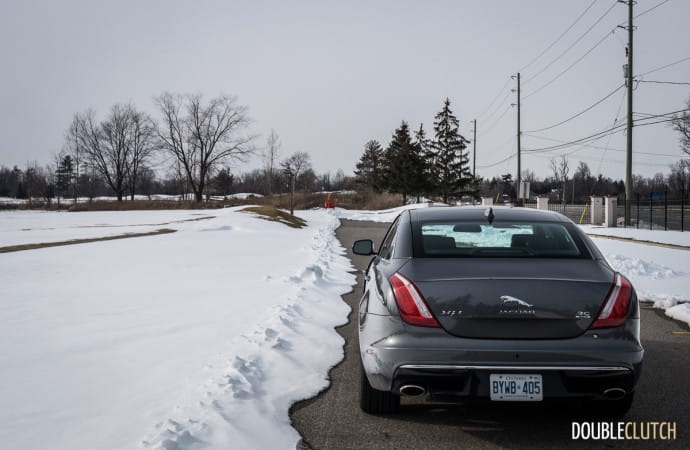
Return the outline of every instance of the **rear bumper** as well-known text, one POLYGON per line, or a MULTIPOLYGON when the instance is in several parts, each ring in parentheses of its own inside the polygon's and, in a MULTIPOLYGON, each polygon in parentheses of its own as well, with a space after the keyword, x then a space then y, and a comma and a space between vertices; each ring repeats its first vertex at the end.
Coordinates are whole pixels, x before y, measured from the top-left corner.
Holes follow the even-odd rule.
POLYGON ((628 392, 633 391, 641 372, 644 351, 639 342, 639 319, 632 319, 622 327, 611 329, 590 330, 575 338, 522 340, 506 339, 475 339, 452 336, 440 329, 408 326, 392 316, 368 316, 366 326, 360 325, 360 348, 363 365, 371 386, 378 390, 398 393, 401 386, 410 384, 422 386, 434 396, 471 397, 489 397, 489 375, 494 374, 541 374, 544 387, 544 398, 599 397, 606 389, 619 388, 628 392))
POLYGON ((401 387, 407 385, 421 386, 435 399, 450 401, 466 398, 490 398, 490 374, 540 374, 542 378, 544 398, 603 398, 607 389, 617 388, 629 392, 634 391, 635 373, 630 368, 619 366, 579 366, 483 365, 410 364, 398 366, 392 378, 391 392, 399 392, 401 387))

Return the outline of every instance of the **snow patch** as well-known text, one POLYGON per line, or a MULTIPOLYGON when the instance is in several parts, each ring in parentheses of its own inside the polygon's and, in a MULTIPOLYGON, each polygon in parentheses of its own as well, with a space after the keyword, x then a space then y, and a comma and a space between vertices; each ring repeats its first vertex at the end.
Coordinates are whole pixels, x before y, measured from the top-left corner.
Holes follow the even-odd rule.
POLYGON ((665 309, 665 314, 670 317, 677 320, 682 321, 690 325, 690 303, 681 303, 683 304, 678 304, 669 308, 665 309))
POLYGON ((658 280, 674 278, 686 275, 685 273, 677 271, 665 266, 649 261, 635 257, 631 257, 618 254, 608 254, 606 257, 611 266, 618 271, 629 277, 638 276, 643 276, 658 280))
MULTIPOLYGON (((690 296, 687 291, 690 286, 690 275, 687 270, 690 255, 689 251, 609 239, 591 237, 613 268, 629 278, 635 288, 640 301, 653 303, 655 307, 669 311, 676 306, 690 302, 690 296)), ((672 316, 673 312, 668 316, 690 323, 686 316, 682 314, 682 308, 678 308, 681 313, 672 316)), ((635 230, 628 229, 630 233, 635 230)))

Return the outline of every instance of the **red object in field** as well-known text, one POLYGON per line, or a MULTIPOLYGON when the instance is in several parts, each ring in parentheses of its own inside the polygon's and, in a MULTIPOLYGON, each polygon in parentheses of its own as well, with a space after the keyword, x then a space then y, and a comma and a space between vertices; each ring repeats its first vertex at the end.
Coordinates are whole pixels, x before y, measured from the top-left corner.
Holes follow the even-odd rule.
POLYGON ((333 194, 329 193, 325 202, 324 203, 324 208, 328 209, 331 208, 335 208, 336 204, 337 206, 337 201, 336 199, 332 199, 332 195, 333 194))

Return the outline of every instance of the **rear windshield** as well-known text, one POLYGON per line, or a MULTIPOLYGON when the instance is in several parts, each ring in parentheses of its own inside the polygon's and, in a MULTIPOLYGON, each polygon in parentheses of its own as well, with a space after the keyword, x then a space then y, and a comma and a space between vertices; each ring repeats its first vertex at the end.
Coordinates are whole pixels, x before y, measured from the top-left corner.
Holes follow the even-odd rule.
POLYGON ((415 232, 415 257, 522 257, 553 258, 581 258, 590 256, 583 244, 574 232, 569 231, 567 224, 557 223, 508 223, 466 222, 423 222, 415 232))

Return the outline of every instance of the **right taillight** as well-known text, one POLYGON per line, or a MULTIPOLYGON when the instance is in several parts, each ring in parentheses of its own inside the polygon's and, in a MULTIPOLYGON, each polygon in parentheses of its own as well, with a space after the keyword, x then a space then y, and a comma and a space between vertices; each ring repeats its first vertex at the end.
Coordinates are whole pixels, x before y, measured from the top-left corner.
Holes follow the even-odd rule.
POLYGON ((433 327, 439 327, 439 324, 429 309, 422 295, 413 283, 399 273, 396 273, 390 277, 390 281, 401 318, 409 324, 418 326, 433 327))
POLYGON ((624 323, 629 310, 632 294, 632 286, 626 278, 617 273, 615 276, 614 282, 600 311, 596 319, 593 323, 590 328, 607 328, 620 326, 624 323))

